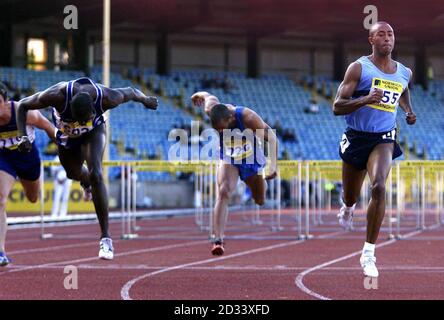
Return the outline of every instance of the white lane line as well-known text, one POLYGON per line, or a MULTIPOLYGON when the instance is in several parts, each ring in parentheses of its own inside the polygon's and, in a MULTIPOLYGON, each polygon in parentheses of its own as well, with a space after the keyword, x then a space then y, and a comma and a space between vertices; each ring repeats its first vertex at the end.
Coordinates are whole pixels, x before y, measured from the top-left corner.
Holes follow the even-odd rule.
MULTIPOLYGON (((168 230, 156 230, 158 227, 142 226, 142 229, 147 229, 152 232, 155 231, 157 232, 153 235, 143 236, 142 239, 155 239, 153 240, 162 239, 167 239, 174 236, 179 235, 196 232, 196 236, 189 236, 191 237, 202 236, 197 226, 193 229, 190 227, 185 230, 181 230, 177 227, 178 231, 169 230, 173 232, 165 232, 168 230)), ((73 240, 71 239, 79 240, 90 239, 97 236, 97 232, 90 231, 92 232, 84 232, 72 234, 61 233, 50 239, 61 240, 73 240)), ((38 240, 43 240, 40 238, 40 234, 33 234, 21 239, 14 239, 6 240, 6 244, 24 243, 29 242, 34 242, 38 240)), ((227 227, 227 232, 243 232, 242 230, 251 228, 251 225, 246 225, 244 226, 237 226, 237 228, 227 227)), ((79 226, 75 223, 61 226, 62 227, 74 227, 79 226)), ((21 229, 16 230, 11 230, 8 234, 17 234, 17 231, 21 231, 21 229)), ((117 224, 117 221, 112 222, 117 224)), ((94 224, 98 224, 95 221, 94 224)), ((9 254, 12 252, 8 252, 9 254)))
MULTIPOLYGON (((89 261, 98 260, 98 256, 93 256, 95 257, 90 257, 78 259, 68 260, 44 264, 30 266, 26 266, 22 268, 16 269, 9 269, 2 272, 0 270, 0 276, 8 273, 12 273, 29 270, 43 268, 60 265, 67 265, 85 262, 89 261)), ((208 243, 208 240, 202 240, 198 241, 188 242, 185 243, 170 245, 155 247, 147 249, 142 249, 129 251, 121 253, 115 254, 114 257, 119 257, 137 254, 147 253, 152 252, 177 248, 196 245, 199 244, 208 243)))
MULTIPOLYGON (((303 280, 306 275, 334 264, 351 258, 361 254, 363 250, 360 250, 333 260, 328 261, 305 270, 303 272, 299 273, 295 280, 295 284, 299 289, 305 293, 314 297, 321 300, 332 300, 328 297, 315 292, 315 291, 311 290, 304 285, 303 280)), ((379 248, 390 245, 398 241, 394 239, 381 243, 375 247, 379 248)), ((402 237, 405 238, 409 238, 414 236, 422 232, 422 230, 418 230, 407 234, 402 237)))
MULTIPOLYGON (((114 254, 114 257, 119 257, 137 254, 141 254, 146 253, 157 251, 173 249, 189 246, 208 243, 208 240, 197 240, 199 241, 194 241, 177 244, 156 247, 145 249, 141 249, 128 251, 120 253, 114 254)), ((94 256, 85 258, 61 261, 31 266, 27 266, 22 268, 16 269, 9 269, 2 272, 0 270, 0 275, 35 269, 41 268, 45 268, 53 266, 62 265, 66 265, 80 263, 90 261, 98 260, 98 256, 94 256)), ((256 235, 263 234, 268 234, 272 231, 261 231, 263 232, 256 233, 256 235)))
MULTIPOLYGON (((93 242, 79 243, 63 245, 55 246, 50 246, 37 248, 25 249, 13 251, 7 251, 8 255, 12 256, 13 255, 25 254, 37 252, 41 252, 52 251, 62 249, 68 249, 73 248, 93 245, 97 245, 99 244, 99 240, 93 242)), ((169 234, 169 237, 179 236, 185 233, 188 233, 188 231, 184 231, 180 232, 174 233, 169 234)), ((162 234, 147 236, 149 237, 144 237, 149 239, 153 238, 153 240, 157 240, 157 237, 161 237, 165 234, 164 233, 160 233, 162 234)), ((122 241, 123 240, 117 239, 112 241, 115 243, 121 243, 122 241)), ((56 239, 54 240, 58 240, 60 239, 56 239)))
MULTIPOLYGON (((217 270, 222 271, 281 271, 294 271, 307 270, 308 266, 299 267, 291 266, 282 266, 278 265, 274 266, 259 266, 249 265, 243 266, 228 265, 224 266, 194 266, 182 268, 182 270, 199 271, 213 271, 217 270)), ((79 269, 98 270, 125 271, 144 270, 158 270, 168 268, 168 266, 133 265, 123 265, 119 264, 109 265, 81 264, 75 266, 79 269)), ((412 266, 391 266, 389 267, 380 267, 379 270, 392 271, 403 271, 412 272, 416 271, 423 272, 432 272, 439 273, 444 272, 444 267, 412 266)), ((354 272, 363 268, 359 267, 326 267, 321 269, 324 271, 352 271, 354 272)), ((59 265, 55 265, 42 268, 40 269, 62 269, 66 266, 59 265)), ((11 265, 7 268, 20 268, 31 267, 31 265, 11 265)))
POLYGON ((41 241, 48 241, 49 239, 56 240, 87 240, 91 240, 91 238, 98 238, 98 237, 97 233, 80 233, 75 235, 69 234, 71 235, 65 234, 58 234, 57 236, 43 240, 42 238, 41 240, 40 234, 31 235, 31 236, 26 238, 20 239, 7 239, 6 241, 6 245, 12 244, 16 244, 41 241), (85 238, 79 238, 83 236, 85 238))
MULTIPOLYGON (((71 244, 55 246, 51 246, 36 248, 25 249, 12 251, 8 251, 7 254, 12 256, 13 255, 24 254, 36 252, 43 252, 56 250, 61 249, 66 249, 79 247, 98 244, 100 240, 96 240, 98 241, 92 242, 71 244)), ((164 232, 148 236, 144 236, 143 239, 156 240, 163 240, 165 237, 165 240, 174 240, 172 238, 185 234, 189 233, 194 231, 186 230, 187 231, 174 232, 166 233, 164 232)), ((15 242, 35 242, 37 239, 24 239, 21 241, 16 239, 15 242)), ((65 237, 64 235, 64 239, 59 239, 55 238, 45 241, 58 240, 65 240, 69 241, 71 239, 65 237)), ((197 237, 202 238, 202 235, 196 235, 194 236, 190 236, 190 239, 194 239, 197 237)), ((112 241, 115 243, 123 241, 119 239, 112 241)), ((8 244, 15 241, 14 240, 10 241, 7 241, 8 244)), ((80 234, 74 236, 77 238, 80 234)), ((242 228, 246 230, 246 227, 242 228)), ((83 240, 88 240, 87 238, 83 240)), ((229 229, 226 231, 230 231, 229 229)))
MULTIPOLYGON (((162 269, 142 275, 133 279, 129 281, 122 287, 121 292, 121 298, 124 300, 132 300, 129 294, 129 292, 134 284, 143 279, 171 271, 193 266, 214 262, 216 262, 238 257, 271 250, 289 246, 299 244, 305 242, 305 240, 295 240, 265 247, 243 251, 233 254, 225 256, 214 258, 196 261, 184 264, 177 265, 162 269)), ((338 231, 331 233, 318 237, 320 239, 337 235, 342 233, 345 231, 338 231)))
MULTIPOLYGON (((25 249, 13 251, 9 251, 7 252, 8 256, 38 252, 55 251, 53 250, 66 249, 80 247, 93 245, 99 243, 99 241, 82 243, 63 245, 55 246, 48 246, 39 248, 25 249)), ((114 241, 117 242, 118 240, 114 241)))

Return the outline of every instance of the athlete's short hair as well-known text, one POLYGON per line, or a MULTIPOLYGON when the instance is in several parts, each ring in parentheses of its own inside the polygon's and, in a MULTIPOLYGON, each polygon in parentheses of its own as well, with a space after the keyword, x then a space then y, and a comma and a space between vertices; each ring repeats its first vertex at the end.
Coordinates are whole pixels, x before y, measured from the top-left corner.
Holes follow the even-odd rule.
POLYGON ((79 121, 84 121, 88 120, 92 116, 94 112, 93 105, 93 100, 91 96, 87 93, 85 92, 80 92, 76 94, 72 97, 71 104, 71 112, 74 119, 74 120, 79 121))
POLYGON ((369 36, 372 37, 373 37, 373 36, 377 29, 380 25, 387 25, 391 27, 393 30, 393 28, 388 22, 384 21, 379 21, 372 25, 372 26, 369 30, 369 36))
POLYGON ((7 100, 8 94, 8 89, 4 83, 2 82, 0 82, 0 95, 4 98, 2 99, 7 100))
POLYGON ((231 115, 229 110, 227 106, 223 104, 218 104, 214 106, 213 106, 211 110, 209 115, 211 122, 213 126, 217 125, 221 120, 227 120, 230 116, 231 115))

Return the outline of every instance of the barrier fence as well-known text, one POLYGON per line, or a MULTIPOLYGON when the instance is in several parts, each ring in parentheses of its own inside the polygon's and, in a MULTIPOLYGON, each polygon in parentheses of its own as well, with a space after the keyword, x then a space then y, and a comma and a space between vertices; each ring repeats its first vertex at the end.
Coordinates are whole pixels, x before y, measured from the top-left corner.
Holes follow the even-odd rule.
MULTIPOLYGON (((105 161, 103 165, 107 167, 116 167, 120 169, 120 212, 113 212, 109 217, 121 219, 121 238, 130 239, 143 237, 147 227, 139 226, 138 219, 159 215, 193 214, 194 230, 198 230, 204 235, 213 236, 213 213, 217 192, 217 161, 179 162, 181 161, 149 161, 105 161), (195 206, 193 208, 161 211, 141 211, 136 208, 138 184, 135 174, 142 172, 166 172, 173 174, 180 172, 192 174, 194 178, 192 182, 195 206)), ((229 222, 230 228, 245 227, 255 231, 259 229, 271 231, 266 237, 308 239, 321 233, 339 229, 336 216, 340 207, 340 198, 342 166, 341 161, 278 161, 279 170, 276 179, 268 181, 268 186, 266 204, 260 208, 250 202, 230 208, 229 222)), ((443 204, 444 174, 444 161, 398 161, 393 164, 386 186, 386 213, 382 228, 389 238, 400 238, 411 230, 429 228, 444 223, 443 204)), ((366 176, 358 203, 351 232, 364 230, 366 226, 366 211, 371 195, 371 183, 366 176)), ((41 182, 40 209, 40 221, 42 239, 54 236, 45 230, 47 223, 52 221, 45 213, 45 181, 42 177, 41 182)), ((42 173, 44 168, 59 165, 59 162, 47 161, 42 163, 42 173)), ((246 239, 259 238, 246 235, 246 239)), ((86 215, 90 218, 95 215, 86 215)), ((68 220, 73 218, 70 214, 68 220)))

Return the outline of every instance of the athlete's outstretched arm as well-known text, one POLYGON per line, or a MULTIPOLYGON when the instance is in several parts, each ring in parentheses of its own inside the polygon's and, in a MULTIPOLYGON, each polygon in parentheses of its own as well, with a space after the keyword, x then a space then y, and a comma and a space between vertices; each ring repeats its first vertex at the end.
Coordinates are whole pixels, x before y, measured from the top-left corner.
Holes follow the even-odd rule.
MULTIPOLYGON (((407 87, 402 94, 399 101, 399 105, 403 110, 406 114, 406 120, 407 124, 412 125, 416 122, 416 116, 411 105, 411 103, 409 87, 407 87)), ((411 83, 412 77, 412 73, 410 69, 410 75, 411 73, 409 84, 411 83)))
POLYGON ((333 111, 334 115, 346 115, 352 113, 360 108, 365 105, 372 104, 378 104, 382 100, 383 94, 382 90, 378 89, 374 89, 366 96, 361 97, 356 99, 351 99, 352 96, 360 80, 361 74, 361 66, 358 62, 353 62, 348 68, 345 74, 343 82, 339 86, 335 100, 333 104, 333 111))
POLYGON ((31 110, 28 112, 27 119, 27 124, 28 124, 45 131, 49 138, 54 142, 56 142, 55 133, 55 128, 53 124, 37 110, 31 110))
POLYGON ((278 141, 275 133, 273 129, 266 123, 263 120, 257 113, 250 109, 245 109, 243 116, 244 123, 246 128, 253 130, 255 136, 261 140, 263 146, 265 146, 265 141, 269 142, 268 143, 268 154, 271 160, 269 174, 264 179, 272 179, 276 177, 277 173, 278 144, 278 141))
POLYGON ((202 91, 194 93, 191 97, 191 100, 194 106, 200 107, 204 107, 204 109, 205 113, 209 116, 212 107, 220 103, 219 99, 215 96, 210 94, 210 93, 203 91, 202 91))
POLYGON ((156 110, 158 105, 158 101, 156 97, 150 96, 146 96, 144 93, 137 89, 132 87, 122 88, 110 88, 100 85, 103 92, 103 96, 102 107, 104 111, 112 109, 123 103, 130 101, 140 102, 148 109, 156 110))
POLYGON ((64 100, 64 95, 62 91, 62 87, 64 87, 64 83, 59 83, 43 91, 34 94, 19 101, 16 112, 17 117, 17 125, 19 133, 22 138, 23 147, 19 146, 19 150, 22 151, 30 150, 30 144, 26 142, 27 140, 26 123, 27 125, 27 114, 29 110, 43 109, 52 106, 57 108, 58 107, 63 106, 64 100))

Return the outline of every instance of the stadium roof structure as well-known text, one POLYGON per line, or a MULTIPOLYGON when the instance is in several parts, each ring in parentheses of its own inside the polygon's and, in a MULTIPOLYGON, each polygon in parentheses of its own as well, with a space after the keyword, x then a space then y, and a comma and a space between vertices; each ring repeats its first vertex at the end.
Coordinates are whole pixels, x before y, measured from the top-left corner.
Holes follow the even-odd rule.
MULTIPOLYGON (((366 0, 239 0, 112 0, 112 30, 124 30, 144 32, 167 32, 176 33, 185 32, 209 34, 252 34, 259 37, 276 36, 325 38, 351 40, 361 37, 367 33, 363 26, 365 16, 364 7, 371 3, 378 8, 378 19, 387 21, 394 26, 397 36, 429 44, 444 42, 444 0, 374 0, 370 1, 366 0)), ((100 30, 102 26, 102 10, 103 0, 1 0, 0 6, 3 18, 10 17, 2 23, 39 23, 47 25, 61 24, 63 20, 63 8, 67 5, 76 5, 79 13, 79 27, 91 30, 100 30)))

